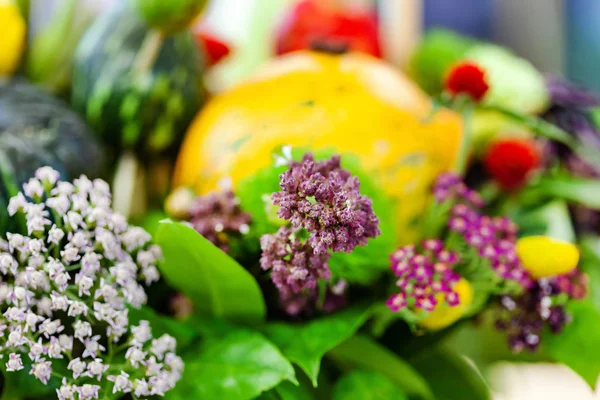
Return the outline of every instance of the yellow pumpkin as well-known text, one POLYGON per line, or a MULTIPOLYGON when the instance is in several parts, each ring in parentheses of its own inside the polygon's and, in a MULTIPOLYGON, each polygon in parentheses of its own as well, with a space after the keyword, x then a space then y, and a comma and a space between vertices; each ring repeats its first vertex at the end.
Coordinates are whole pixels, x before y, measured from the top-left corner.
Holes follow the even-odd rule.
POLYGON ((2 27, 0 30, 0 76, 7 76, 12 74, 18 66, 24 48, 26 31, 26 25, 24 20, 17 5, 11 1, 0 0, 0 24, 2 27))
POLYGON ((198 193, 214 190, 221 179, 229 177, 234 185, 242 179, 273 163, 273 152, 285 145, 318 149, 334 149, 342 154, 353 153, 384 191, 395 200, 398 229, 402 242, 414 239, 409 233, 408 222, 423 211, 432 181, 438 173, 450 168, 456 156, 462 132, 462 121, 457 115, 447 110, 441 111, 425 123, 431 109, 430 99, 410 80, 380 60, 367 55, 352 53, 341 55, 302 51, 273 60, 253 78, 214 98, 204 109, 190 127, 177 162, 174 181, 176 186, 193 186, 198 193))

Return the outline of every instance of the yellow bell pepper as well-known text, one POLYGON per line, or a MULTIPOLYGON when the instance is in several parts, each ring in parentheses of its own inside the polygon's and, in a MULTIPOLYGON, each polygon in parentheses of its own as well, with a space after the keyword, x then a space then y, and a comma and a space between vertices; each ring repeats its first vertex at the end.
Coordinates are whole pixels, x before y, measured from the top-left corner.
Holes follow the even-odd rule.
POLYGON ((17 5, 10 1, 0 0, 0 24, 1 28, 0 41, 0 76, 10 76, 17 68, 24 49, 26 33, 26 25, 24 20, 17 5))
POLYGON ((528 236, 520 239, 517 244, 517 254, 525 269, 536 279, 564 274, 569 272, 575 268, 579 261, 579 252, 576 246, 568 242, 559 240, 546 236, 528 236))
POLYGON ((423 327, 432 330, 438 330, 447 327, 463 317, 470 307, 473 301, 474 291, 470 283, 463 278, 452 288, 459 294, 460 304, 453 306, 448 305, 444 299, 444 294, 440 293, 435 297, 438 303, 434 310, 428 314, 426 318, 418 323, 423 327))

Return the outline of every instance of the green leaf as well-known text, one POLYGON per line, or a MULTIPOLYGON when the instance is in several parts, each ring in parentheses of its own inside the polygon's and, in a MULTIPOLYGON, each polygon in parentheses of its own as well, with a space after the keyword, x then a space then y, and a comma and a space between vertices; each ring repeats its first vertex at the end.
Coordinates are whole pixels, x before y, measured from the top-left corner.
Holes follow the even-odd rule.
POLYGON ((563 199, 569 202, 580 204, 593 209, 600 209, 600 181, 593 179, 589 179, 577 177, 565 173, 562 173, 551 176, 547 176, 541 177, 537 183, 532 188, 538 190, 543 194, 549 197, 563 199))
POLYGON ((589 302, 572 302, 567 305, 567 310, 572 317, 572 322, 568 324, 560 334, 545 333, 542 338, 546 352, 557 361, 564 363, 583 378, 594 389, 600 375, 600 322, 600 312, 589 302))
POLYGON ((173 390, 167 394, 166 400, 218 399, 223 400, 243 400, 255 398, 263 392, 270 390, 285 380, 297 384, 293 367, 277 348, 260 333, 244 329, 230 329, 228 333, 217 337, 208 337, 205 342, 197 351, 188 353, 184 358, 185 366, 183 377, 173 390))
POLYGON ((271 400, 269 399, 278 400, 313 400, 314 398, 311 388, 301 384, 295 385, 288 381, 284 381, 276 387, 270 391, 265 393, 259 397, 259 400, 271 400))
POLYGON ((589 279, 588 284, 588 299, 600 312, 600 268, 597 267, 600 265, 600 238, 596 236, 589 236, 583 238, 580 243, 581 257, 580 266, 581 270, 587 274, 589 279))
POLYGON ((129 308, 129 321, 131 325, 138 325, 140 321, 145 320, 149 322, 154 338, 164 334, 168 334, 174 337, 177 341, 177 348, 180 350, 190 345, 197 336, 196 331, 190 327, 182 323, 176 321, 166 316, 158 315, 155 311, 148 307, 143 307, 139 309, 129 308))
POLYGON ((326 353, 351 336, 364 324, 370 314, 370 310, 363 307, 355 307, 323 318, 317 319, 303 325, 297 325, 285 323, 275 323, 267 325, 264 330, 266 336, 274 342, 288 359, 299 366, 310 378, 314 386, 316 386, 322 357, 326 353))
POLYGON ((453 351, 442 347, 435 347, 427 351, 423 352, 410 363, 425 377, 437 400, 487 400, 491 399, 490 389, 479 372, 473 364, 464 357, 453 351))
POLYGON ((411 365, 383 346, 365 335, 357 335, 344 342, 328 353, 328 357, 340 364, 351 368, 355 368, 377 372, 385 376, 390 380, 405 393, 410 396, 428 400, 434 397, 425 380, 411 365))
POLYGON ((165 260, 160 266, 163 277, 173 286, 189 297, 200 315, 222 317, 230 320, 253 323, 264 320, 266 312, 263 296, 258 284, 251 274, 234 260, 190 227, 170 221, 164 221, 160 226, 156 235, 156 241, 162 248, 165 260))
POLYGON ((380 373, 369 371, 353 371, 343 376, 337 383, 334 388, 332 399, 335 400, 379 400, 383 399, 406 400, 408 399, 405 394, 397 388, 393 381, 380 373))

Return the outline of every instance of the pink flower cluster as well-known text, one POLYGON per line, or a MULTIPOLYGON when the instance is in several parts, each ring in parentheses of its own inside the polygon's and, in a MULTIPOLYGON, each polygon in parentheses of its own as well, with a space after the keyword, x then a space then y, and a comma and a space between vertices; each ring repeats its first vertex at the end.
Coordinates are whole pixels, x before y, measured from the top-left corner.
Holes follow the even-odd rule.
POLYGON ((460 304, 459 295, 453 289, 454 285, 460 280, 460 276, 452 269, 459 261, 459 255, 445 249, 442 242, 436 239, 426 239, 419 246, 411 245, 403 247, 395 251, 390 257, 393 271, 397 278, 396 286, 400 288, 400 292, 393 295, 389 298, 386 304, 392 311, 396 312, 408 306, 422 309, 426 311, 432 311, 438 303, 438 294, 443 294, 445 302, 452 307, 460 304))

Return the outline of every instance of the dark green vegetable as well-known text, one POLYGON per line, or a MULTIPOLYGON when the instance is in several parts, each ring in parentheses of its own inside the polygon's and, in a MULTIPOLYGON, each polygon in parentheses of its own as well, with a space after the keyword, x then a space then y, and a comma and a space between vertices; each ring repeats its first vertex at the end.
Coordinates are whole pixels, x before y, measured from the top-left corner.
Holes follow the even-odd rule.
POLYGON ((74 108, 83 114, 102 139, 118 150, 133 148, 142 159, 154 154, 176 149, 189 124, 203 103, 205 94, 202 79, 204 63, 191 35, 188 31, 166 36, 155 30, 149 29, 135 11, 128 7, 118 7, 98 19, 84 35, 76 51, 74 68, 72 101, 74 108))
POLYGON ((101 150, 85 122, 65 104, 43 91, 21 81, 0 81, 0 233, 8 227, 6 207, 9 198, 16 194, 22 184, 32 176, 37 168, 48 165, 58 170, 65 179, 70 179, 85 173, 93 178, 99 175, 102 165, 101 150))

